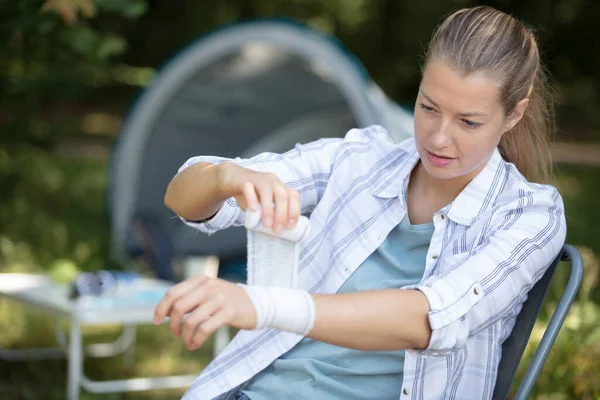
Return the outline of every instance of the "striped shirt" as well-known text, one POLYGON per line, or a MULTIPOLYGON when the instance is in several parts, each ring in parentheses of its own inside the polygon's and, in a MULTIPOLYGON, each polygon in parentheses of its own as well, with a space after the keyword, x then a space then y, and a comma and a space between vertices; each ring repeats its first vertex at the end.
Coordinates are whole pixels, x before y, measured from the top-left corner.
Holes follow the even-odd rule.
MULTIPOLYGON (((555 187, 530 183, 522 176, 514 165, 505 161, 496 149, 484 168, 453 201, 433 215, 434 231, 427 255, 424 276, 418 284, 402 288, 420 290, 428 299, 431 310, 428 317, 432 332, 429 346, 424 350, 407 350, 400 399, 487 399, 492 398, 503 341, 509 336, 528 292, 558 254, 565 240, 566 226, 562 199, 555 187)), ((391 230, 401 222, 407 212, 407 193, 408 179, 419 158, 413 137, 395 144, 382 127, 372 126, 365 129, 351 129, 344 138, 324 139, 297 147, 284 154, 264 153, 250 159, 232 159, 238 164, 254 170, 274 173, 291 188, 300 192, 303 213, 310 212, 311 232, 300 251, 298 283, 300 287, 314 293, 335 293, 361 263, 381 245, 391 230)), ((183 400, 228 399, 251 378, 303 339, 298 335, 271 329, 256 331, 240 331, 228 346, 197 378, 184 395, 183 400)), ((232 226, 243 225, 244 214, 233 199, 228 199, 212 219, 202 223, 187 222, 192 226, 208 234, 232 226)), ((223 157, 194 157, 187 161, 180 170, 198 162, 223 162, 223 157)))

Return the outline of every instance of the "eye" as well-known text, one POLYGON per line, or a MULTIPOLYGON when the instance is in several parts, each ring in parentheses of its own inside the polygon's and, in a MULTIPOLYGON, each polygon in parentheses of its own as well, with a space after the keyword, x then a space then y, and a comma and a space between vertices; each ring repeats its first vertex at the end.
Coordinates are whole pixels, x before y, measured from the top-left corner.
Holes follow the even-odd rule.
POLYGON ((435 112, 434 108, 426 105, 423 103, 421 103, 420 106, 425 112, 435 112))
POLYGON ((482 125, 479 123, 469 120, 464 119, 462 120, 469 129, 475 129, 482 125))

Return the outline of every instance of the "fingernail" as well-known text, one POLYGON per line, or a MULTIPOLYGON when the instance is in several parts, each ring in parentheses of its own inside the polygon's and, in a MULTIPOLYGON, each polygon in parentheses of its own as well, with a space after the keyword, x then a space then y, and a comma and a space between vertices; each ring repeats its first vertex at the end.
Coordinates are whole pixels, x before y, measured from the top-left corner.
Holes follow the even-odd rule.
POLYGON ((257 203, 251 202, 253 203, 249 203, 251 204, 249 205, 252 211, 258 211, 259 209, 259 204, 257 203))
POLYGON ((281 234, 283 231, 283 226, 282 224, 278 224, 276 228, 276 232, 277 234, 281 234))
POLYGON ((297 221, 295 219, 291 219, 288 223, 288 225, 289 229, 293 229, 295 226, 297 221))
POLYGON ((264 220, 264 225, 267 227, 271 227, 272 225, 272 217, 268 216, 266 216, 264 220))

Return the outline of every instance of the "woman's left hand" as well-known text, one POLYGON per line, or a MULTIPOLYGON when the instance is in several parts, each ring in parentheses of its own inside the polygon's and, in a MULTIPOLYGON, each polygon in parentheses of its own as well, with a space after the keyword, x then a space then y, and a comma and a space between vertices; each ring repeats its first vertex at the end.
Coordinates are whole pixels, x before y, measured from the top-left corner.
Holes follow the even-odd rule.
POLYGON ((199 275, 178 284, 169 289, 164 298, 160 301, 155 310, 154 324, 160 324, 166 317, 170 317, 169 326, 175 336, 181 336, 188 349, 193 350, 200 348, 211 334, 224 325, 228 325, 240 329, 253 329, 256 325, 256 312, 254 306, 243 287, 227 281, 220 279, 199 275), (183 317, 188 313, 184 322, 183 317))

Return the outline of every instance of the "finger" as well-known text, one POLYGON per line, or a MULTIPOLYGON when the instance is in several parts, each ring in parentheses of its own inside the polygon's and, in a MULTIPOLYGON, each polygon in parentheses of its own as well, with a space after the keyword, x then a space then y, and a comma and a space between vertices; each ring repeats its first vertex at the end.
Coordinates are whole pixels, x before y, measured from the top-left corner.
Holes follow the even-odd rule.
POLYGON ((284 228, 287 224, 288 214, 288 191, 283 185, 279 185, 274 189, 275 209, 274 224, 273 231, 277 234, 281 234, 284 228))
POLYGON ((212 300, 205 303, 192 312, 186 319, 183 324, 182 339, 188 349, 192 349, 193 345, 194 335, 199 326, 218 311, 222 303, 217 300, 212 300))
POLYGON ((257 196, 254 184, 249 181, 244 184, 242 190, 243 194, 248 206, 252 211, 256 211, 260 208, 260 204, 257 196))
POLYGON ((170 314, 173 304, 181 297, 198 285, 203 283, 208 277, 203 275, 199 275, 171 287, 155 308, 154 324, 159 324, 163 322, 166 316, 170 314))
POLYGON ((155 308, 155 312, 154 323, 157 324, 162 323, 165 317, 169 316, 172 310, 173 305, 178 299, 186 294, 208 278, 200 275, 195 277, 191 278, 172 287, 168 290, 163 298, 155 308))
POLYGON ((262 219, 262 224, 267 228, 271 228, 273 224, 273 192, 271 187, 268 183, 264 182, 259 185, 257 185, 257 189, 260 200, 262 219))
POLYGON ((225 310, 226 309, 221 309, 214 314, 211 318, 202 323, 195 332, 192 343, 192 348, 189 350, 194 350, 200 348, 205 342, 209 336, 222 326, 227 325, 230 321, 231 317, 231 313, 225 310))
POLYGON ((287 225, 288 229, 293 229, 296 225, 301 213, 300 194, 295 190, 290 190, 288 194, 288 220, 287 225))
POLYGON ((209 294, 205 284, 200 284, 185 295, 176 300, 172 307, 169 324, 170 329, 175 336, 179 337, 181 332, 181 327, 182 321, 185 315, 200 307, 207 301, 209 294))

